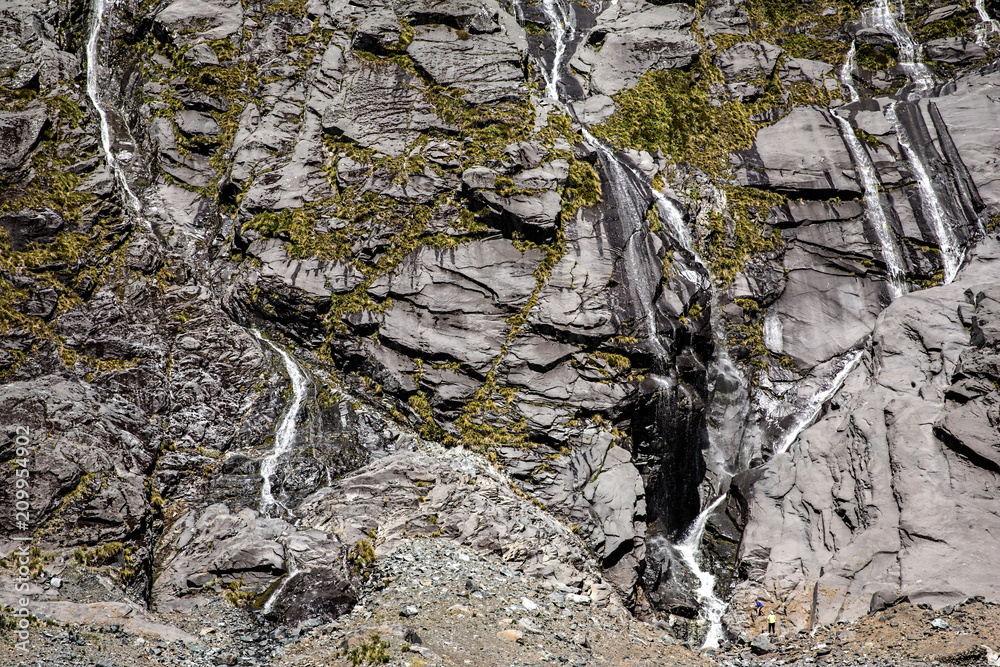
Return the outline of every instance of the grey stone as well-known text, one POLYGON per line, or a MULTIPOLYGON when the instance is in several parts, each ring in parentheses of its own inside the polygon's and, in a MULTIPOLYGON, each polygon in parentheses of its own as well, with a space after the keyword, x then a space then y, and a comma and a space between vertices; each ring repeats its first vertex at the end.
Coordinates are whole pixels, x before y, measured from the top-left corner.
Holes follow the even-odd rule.
POLYGON ((527 96, 521 69, 522 53, 514 39, 502 33, 491 35, 476 35, 465 38, 454 29, 447 26, 416 26, 413 42, 407 47, 407 52, 417 65, 429 74, 436 83, 468 91, 460 98, 475 104, 495 103, 506 100, 518 100, 527 96))
POLYGON ((716 55, 716 63, 728 82, 741 79, 764 78, 770 77, 773 73, 779 58, 785 52, 781 48, 766 42, 741 42, 716 55))
POLYGON ((42 132, 48 121, 48 116, 44 108, 37 107, 24 111, 6 111, 0 112, 0 170, 13 170, 23 166, 25 159, 38 142, 42 132))
POLYGON ((183 110, 175 114, 175 121, 179 129, 184 133, 190 135, 200 134, 203 135, 217 135, 221 130, 217 122, 211 115, 201 112, 189 110, 183 110))
POLYGON ((930 40, 923 45, 928 59, 953 64, 964 65, 985 58, 987 53, 976 41, 960 36, 930 40))
POLYGON ((352 73, 346 75, 341 89, 323 113, 323 128, 340 134, 364 147, 384 152, 389 155, 398 156, 420 136, 420 132, 433 128, 448 131, 455 129, 437 116, 433 107, 424 96, 422 82, 413 75, 394 64, 373 65, 361 61, 352 73))
POLYGON ((0 225, 6 232, 10 240, 11 251, 19 252, 24 251, 31 243, 47 244, 53 242, 64 225, 63 219, 53 210, 45 208, 37 211, 27 209, 0 215, 0 225))
POLYGON ((204 42, 225 38, 237 33, 242 29, 243 19, 242 3, 223 0, 176 0, 157 13, 155 21, 166 29, 178 34, 190 30, 195 31, 197 41, 204 42))
POLYGON ((564 160, 556 160, 516 174, 513 179, 516 187, 525 189, 538 190, 544 189, 553 190, 566 184, 569 174, 569 163, 564 160))
POLYGON ((558 193, 550 191, 533 194, 520 194, 504 196, 488 191, 479 191, 476 196, 499 218, 501 225, 520 231, 527 231, 531 233, 547 235, 555 230, 561 207, 561 199, 558 193))
POLYGON ((789 114, 773 125, 761 129, 757 134, 753 150, 740 159, 742 170, 737 177, 743 184, 759 184, 783 191, 816 191, 848 194, 853 197, 860 194, 861 189, 855 177, 851 157, 836 124, 826 110, 813 107, 795 107, 789 114))
POLYGON ((351 291, 362 282, 363 276, 359 271, 348 263, 336 260, 330 261, 315 259, 297 259, 290 257, 283 242, 272 240, 252 243, 247 252, 261 261, 261 275, 277 277, 292 287, 302 291, 310 297, 327 298, 334 294, 343 294, 351 291))
POLYGON ((701 53, 701 48, 688 29, 696 16, 687 5, 675 4, 660 6, 636 0, 626 0, 608 6, 597 18, 596 24, 585 39, 585 45, 576 55, 571 64, 577 71, 589 74, 591 91, 608 96, 635 85, 643 74, 652 69, 665 69, 688 66, 701 53))
POLYGON ((467 187, 473 189, 491 189, 495 188, 497 173, 486 167, 477 166, 466 169, 461 175, 462 183, 467 187))
POLYGON ((184 57, 191 62, 191 65, 195 67, 214 66, 218 66, 220 62, 217 55, 210 45, 202 42, 194 45, 184 53, 184 57))
POLYGON ((907 599, 942 607, 976 593, 996 599, 1000 594, 989 572, 988 545, 974 536, 996 524, 990 508, 993 494, 981 498, 970 492, 995 476, 997 465, 944 434, 940 426, 968 401, 947 399, 949 388, 974 376, 954 372, 961 366, 974 367, 973 358, 993 359, 994 346, 967 326, 981 303, 982 322, 991 324, 995 289, 992 280, 1000 254, 988 247, 980 251, 954 283, 910 294, 893 302, 877 319, 870 348, 816 424, 803 432, 792 449, 765 464, 751 500, 750 518, 740 550, 741 565, 750 581, 737 587, 735 605, 747 604, 766 587, 786 601, 791 627, 805 627, 812 600, 812 581, 822 590, 815 620, 824 625, 868 613, 879 600, 907 599), (802 532, 815 516, 828 517, 813 538, 802 532))
POLYGON ((751 649, 755 655, 763 655, 772 653, 778 650, 776 646, 771 642, 767 634, 762 633, 753 638, 750 644, 751 649))

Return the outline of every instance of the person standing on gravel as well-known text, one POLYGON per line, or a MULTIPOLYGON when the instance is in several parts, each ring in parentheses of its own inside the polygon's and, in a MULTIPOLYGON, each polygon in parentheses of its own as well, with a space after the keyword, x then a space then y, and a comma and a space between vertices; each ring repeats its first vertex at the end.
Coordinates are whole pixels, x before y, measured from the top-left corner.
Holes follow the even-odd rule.
POLYGON ((773 611, 767 616, 768 630, 769 635, 775 633, 776 620, 776 616, 773 611))

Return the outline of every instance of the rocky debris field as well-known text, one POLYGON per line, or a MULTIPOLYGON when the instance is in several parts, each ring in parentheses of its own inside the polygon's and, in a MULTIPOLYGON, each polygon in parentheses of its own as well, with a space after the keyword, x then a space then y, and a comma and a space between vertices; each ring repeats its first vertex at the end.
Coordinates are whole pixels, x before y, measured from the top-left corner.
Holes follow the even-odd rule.
POLYGON ((423 538, 401 541, 393 553, 377 559, 352 612, 328 623, 313 619, 294 624, 273 623, 251 605, 239 606, 224 594, 210 592, 147 612, 127 603, 104 576, 70 565, 44 587, 46 600, 72 606, 72 615, 32 624, 30 659, 14 652, 7 642, 0 643, 0 667, 60 667, 92 665, 97 667, 245 665, 249 667, 387 664, 396 667, 436 666, 621 665, 675 665, 679 667, 768 667, 777 665, 878 667, 1000 664, 1000 606, 975 599, 938 610, 903 602, 861 618, 809 630, 786 631, 780 616, 776 636, 764 635, 766 617, 761 617, 731 645, 721 650, 696 650, 674 638, 674 619, 645 621, 632 617, 606 588, 548 583, 495 556, 484 556, 443 538, 423 538))
MULTIPOLYGON (((902 603, 856 620, 818 627, 814 633, 806 630, 785 634, 779 621, 776 638, 748 633, 743 638, 750 640, 716 655, 717 664, 733 667, 751 665, 850 665, 869 667, 907 665, 1000 665, 1000 605, 973 599, 936 610, 925 604, 902 603)), ((753 631, 766 630, 766 615, 753 624, 753 631)))

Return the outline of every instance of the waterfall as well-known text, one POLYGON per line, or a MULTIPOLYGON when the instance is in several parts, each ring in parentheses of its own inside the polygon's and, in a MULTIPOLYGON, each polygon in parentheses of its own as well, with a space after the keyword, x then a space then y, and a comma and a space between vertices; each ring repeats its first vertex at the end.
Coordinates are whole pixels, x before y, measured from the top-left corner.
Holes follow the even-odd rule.
MULTIPOLYGON (((899 119, 896 112, 896 103, 892 103, 885 110, 885 116, 896 133, 898 142, 910 165, 917 181, 923 213, 933 226, 941 252, 945 284, 950 283, 955 277, 963 259, 963 253, 944 208, 934 187, 921 155, 914 145, 904 124, 899 119)), ((920 46, 915 42, 902 21, 903 7, 899 7, 899 18, 889 9, 888 0, 878 0, 877 4, 865 14, 866 20, 873 26, 883 30, 892 36, 900 56, 899 62, 914 86, 909 95, 910 99, 919 97, 933 86, 933 75, 923 62, 920 46)))
POLYGON ((831 114, 841 127, 841 134, 851 153, 855 167, 862 184, 866 215, 874 230, 880 246, 882 255, 886 266, 890 296, 894 300, 907 292, 905 265, 892 230, 889 224, 881 201, 877 171, 866 149, 856 135, 848 120, 835 113, 831 114))
POLYGON ((864 22, 889 34, 897 46, 899 57, 898 62, 912 82, 916 94, 932 88, 934 81, 933 75, 922 59, 922 48, 915 42, 903 23, 904 17, 904 9, 901 3, 898 8, 898 18, 889 5, 889 0, 877 0, 876 4, 862 15, 864 22))
POLYGON ((1000 34, 1000 24, 990 16, 985 7, 985 0, 975 0, 975 8, 980 18, 981 23, 976 27, 977 43, 981 46, 986 46, 986 39, 989 34, 1000 34))
POLYGON ((839 74, 840 83, 846 88, 849 94, 849 102, 857 102, 860 98, 853 83, 853 71, 855 66, 856 56, 856 44, 853 40, 847 53, 839 74))
POLYGON ((151 232, 149 224, 142 215, 142 204, 130 187, 121 163, 129 161, 133 155, 124 151, 119 155, 114 152, 112 133, 108 113, 100 98, 99 64, 98 51, 100 34, 106 8, 106 0, 94 0, 94 15, 92 21, 90 34, 86 46, 87 72, 86 91, 99 117, 101 143, 106 161, 120 187, 124 193, 129 206, 139 222, 151 232))
POLYGON ((273 450, 262 462, 261 469, 262 483, 260 510, 263 514, 272 505, 278 504, 272 493, 272 477, 276 470, 280 457, 291 450, 296 436, 296 424, 298 415, 306 393, 307 379, 290 355, 284 350, 262 336, 255 330, 253 335, 267 344, 281 357, 292 384, 293 399, 275 431, 275 442, 273 450))
POLYGON ((895 130, 899 146, 906 157, 916 178, 923 212, 926 219, 931 222, 938 240, 944 272, 944 283, 949 284, 955 277, 961 265, 964 254, 932 182, 922 158, 915 149, 906 127, 899 119, 896 113, 896 103, 892 103, 885 109, 885 116, 895 130))
POLYGON ((689 529, 683 540, 675 546, 683 561, 699 580, 699 587, 695 592, 702 607, 702 612, 710 625, 702 647, 718 647, 722 634, 721 620, 726 608, 726 603, 715 595, 715 578, 712 573, 702 568, 697 558, 708 519, 726 497, 725 493, 718 497, 700 513, 689 529))
MULTIPOLYGON (((668 354, 660 341, 654 305, 659 276, 649 271, 648 263, 643 262, 642 244, 648 232, 645 223, 647 209, 645 193, 641 189, 646 180, 632 165, 595 137, 581 123, 581 131, 586 142, 597 150, 620 218, 629 224, 630 235, 625 244, 622 257, 625 267, 630 298, 637 311, 643 308, 646 335, 657 360, 664 359, 668 354)), ((698 579, 699 586, 695 593, 709 626, 704 646, 717 647, 722 635, 721 619, 727 604, 714 594, 715 579, 711 572, 702 568, 697 558, 708 517, 726 497, 724 493, 703 510, 688 529, 682 542, 675 547, 685 563, 698 579)), ((550 22, 555 51, 549 71, 545 73, 546 97, 563 107, 558 88, 567 43, 575 31, 575 18, 571 8, 562 0, 543 0, 542 9, 550 22)), ((696 251, 691 233, 680 210, 668 197, 650 187, 662 222, 666 225, 675 241, 692 256, 701 272, 688 268, 681 274, 693 284, 712 289, 707 268, 696 251)), ((731 384, 734 376, 742 377, 735 369, 726 352, 724 344, 716 345, 716 358, 713 362, 716 384, 731 384)), ((655 383, 668 391, 672 386, 654 373, 649 376, 655 383)))
POLYGON ((576 21, 573 9, 563 0, 543 0, 542 5, 543 12, 549 20, 554 44, 554 53, 550 70, 546 74, 546 96, 559 103, 558 84, 561 75, 562 63, 565 53, 567 43, 574 33, 576 26, 576 21))
POLYGON ((286 561, 286 574, 274 591, 268 598, 263 607, 262 612, 265 617, 273 610, 274 606, 281 594, 298 571, 298 568, 294 557, 290 553, 286 561))
POLYGON ((844 362, 838 373, 829 380, 823 388, 813 394, 799 412, 799 418, 792 427, 785 434, 780 444, 775 450, 775 455, 781 454, 787 451, 798 438, 801 433, 815 422, 825 404, 840 390, 849 375, 861 360, 864 352, 863 348, 849 353, 842 358, 844 362))

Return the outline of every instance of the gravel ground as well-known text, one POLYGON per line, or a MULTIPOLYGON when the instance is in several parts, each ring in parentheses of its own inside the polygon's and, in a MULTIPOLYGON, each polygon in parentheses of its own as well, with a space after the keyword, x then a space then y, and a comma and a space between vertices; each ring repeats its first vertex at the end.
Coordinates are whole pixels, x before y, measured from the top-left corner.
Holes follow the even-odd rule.
MULTIPOLYGON (((237 608, 221 596, 192 599, 138 620, 100 623, 93 613, 85 623, 35 622, 31 628, 30 653, 16 652, 10 632, 0 639, 0 667, 58 667, 81 665, 108 667, 243 665, 250 667, 379 664, 414 667, 435 665, 520 666, 551 664, 574 665, 654 665, 742 667, 779 665, 822 666, 1000 665, 1000 606, 976 600, 937 611, 904 603, 856 621, 783 636, 761 636, 721 651, 692 651, 673 638, 668 621, 640 622, 625 612, 605 585, 587 580, 574 587, 551 584, 522 574, 510 563, 476 553, 445 539, 427 538, 404 542, 393 554, 377 559, 370 581, 353 612, 330 623, 310 621, 293 628, 267 623, 256 610, 237 608), (186 639, 165 639, 165 629, 186 639)), ((125 599, 93 572, 67 566, 60 589, 45 588, 45 599, 104 605, 119 604, 125 599)))

